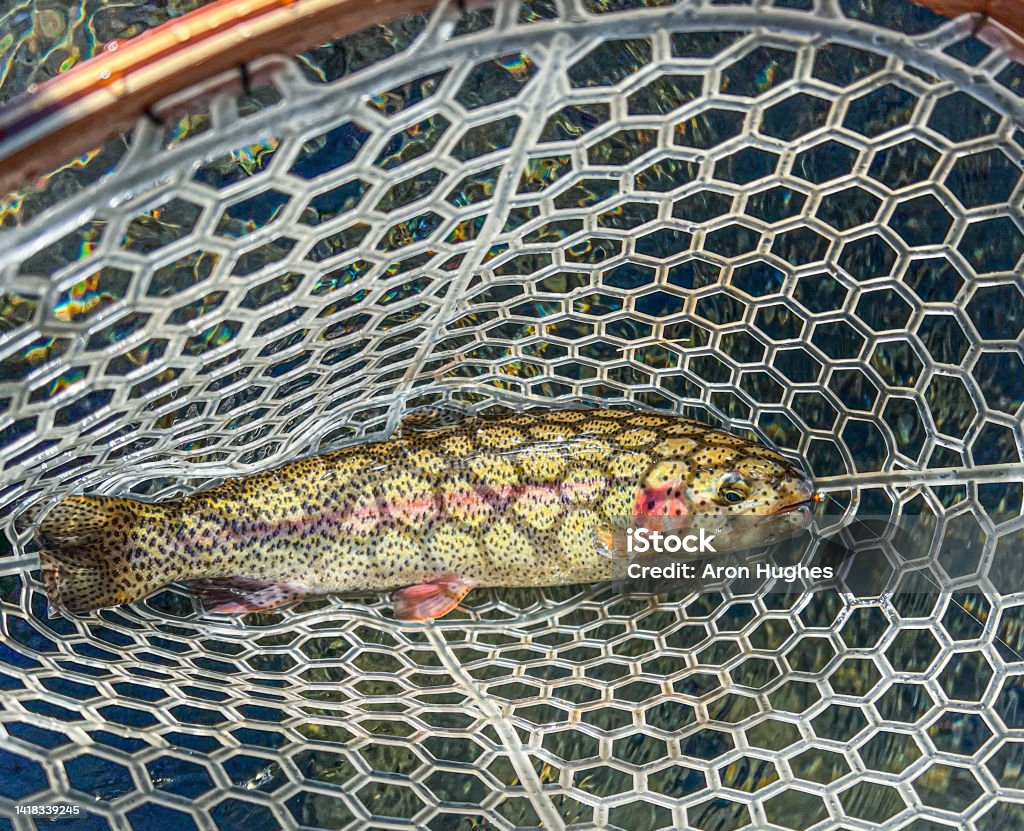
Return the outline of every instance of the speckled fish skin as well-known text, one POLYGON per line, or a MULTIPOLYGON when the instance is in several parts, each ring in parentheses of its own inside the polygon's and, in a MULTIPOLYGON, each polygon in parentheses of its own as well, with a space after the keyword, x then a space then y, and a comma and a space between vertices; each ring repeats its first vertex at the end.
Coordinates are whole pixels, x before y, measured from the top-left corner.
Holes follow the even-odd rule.
POLYGON ((455 575, 469 586, 545 586, 611 579, 613 561, 594 539, 600 530, 634 518, 686 513, 695 518, 750 514, 793 513, 798 525, 813 489, 807 476, 782 456, 761 445, 681 417, 628 410, 563 410, 464 420, 453 427, 432 432, 405 432, 388 440, 354 446, 239 479, 183 499, 156 504, 107 497, 69 496, 44 517, 39 529, 43 574, 52 605, 74 613, 139 600, 171 582, 241 577, 298 587, 301 593, 393 590, 455 575), (723 498, 724 488, 741 493, 738 504, 723 498))

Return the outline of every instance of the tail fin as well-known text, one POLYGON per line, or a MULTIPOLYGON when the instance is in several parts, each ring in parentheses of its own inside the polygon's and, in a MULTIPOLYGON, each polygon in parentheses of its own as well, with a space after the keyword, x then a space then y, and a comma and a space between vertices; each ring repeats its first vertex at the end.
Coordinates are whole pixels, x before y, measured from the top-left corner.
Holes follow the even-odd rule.
POLYGON ((155 515, 163 511, 161 507, 123 498, 78 496, 70 496, 51 509, 41 521, 36 535, 41 547, 41 568, 44 584, 52 610, 81 613, 142 599, 175 577, 154 578, 154 560, 145 550, 144 541, 153 531, 155 515))

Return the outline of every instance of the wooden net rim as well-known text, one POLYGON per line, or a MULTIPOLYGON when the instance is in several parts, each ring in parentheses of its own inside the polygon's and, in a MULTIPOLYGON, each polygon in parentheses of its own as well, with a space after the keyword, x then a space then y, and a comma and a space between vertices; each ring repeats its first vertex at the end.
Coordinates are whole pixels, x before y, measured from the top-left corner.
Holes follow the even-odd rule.
POLYGON ((204 85, 228 72, 230 80, 216 87, 244 91, 251 81, 247 68, 250 61, 274 53, 293 55, 377 24, 433 10, 438 0, 219 0, 166 22, 131 39, 110 41, 101 53, 40 84, 30 86, 28 91, 0 110, 0 188, 14 188, 41 176, 131 128, 138 118, 147 114, 159 120, 158 103, 180 90, 204 85))

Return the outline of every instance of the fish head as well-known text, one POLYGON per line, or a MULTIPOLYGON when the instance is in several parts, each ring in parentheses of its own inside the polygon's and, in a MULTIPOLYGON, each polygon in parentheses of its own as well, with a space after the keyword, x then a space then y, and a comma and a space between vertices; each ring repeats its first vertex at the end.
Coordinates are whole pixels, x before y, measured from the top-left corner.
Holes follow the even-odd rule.
POLYGON ((749 548, 794 536, 811 525, 814 487, 809 476, 789 460, 765 446, 728 433, 706 429, 703 434, 664 440, 656 450, 657 458, 641 486, 634 508, 634 520, 641 525, 658 525, 667 530, 666 523, 691 532, 700 528, 717 536, 716 547, 726 550, 749 548))

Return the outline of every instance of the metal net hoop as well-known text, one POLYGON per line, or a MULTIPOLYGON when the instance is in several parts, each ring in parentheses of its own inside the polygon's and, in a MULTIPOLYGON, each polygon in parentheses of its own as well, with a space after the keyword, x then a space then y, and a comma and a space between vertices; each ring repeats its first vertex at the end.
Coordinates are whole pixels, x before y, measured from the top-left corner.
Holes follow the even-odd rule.
POLYGON ((248 63, 250 89, 199 103, 193 89, 177 94, 131 133, 15 195, 0 249, 0 386, 4 509, 12 551, 4 559, 0 710, 6 750, 35 776, 38 799, 85 802, 87 769, 109 770, 112 784, 88 809, 111 827, 142 826, 147 809, 206 827, 236 828, 241 818, 292 828, 675 828, 1006 827, 1018 817, 1020 574, 1008 570, 1021 541, 1024 292, 1017 272, 1024 245, 1020 198, 1024 76, 1018 64, 971 38, 964 21, 945 21, 913 6, 815 0, 799 7, 686 3, 651 9, 576 3, 503 4, 459 18, 447 9, 373 33, 390 47, 340 68, 329 49, 248 63), (976 548, 953 594, 931 595, 897 580, 883 597, 709 595, 666 603, 599 587, 479 593, 458 613, 426 629, 393 621, 385 603, 324 599, 242 622, 202 617, 179 590, 85 620, 48 619, 22 514, 74 490, 169 497, 340 444, 387 435, 411 406, 451 402, 474 413, 571 402, 671 409, 754 434, 805 461, 849 512, 921 515, 976 548), (178 791, 183 761, 213 784, 186 801, 178 791))

